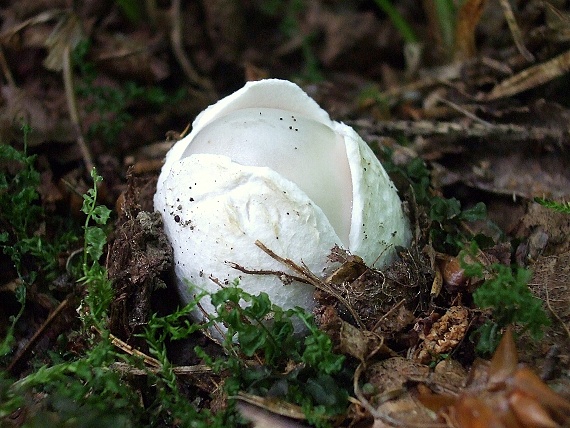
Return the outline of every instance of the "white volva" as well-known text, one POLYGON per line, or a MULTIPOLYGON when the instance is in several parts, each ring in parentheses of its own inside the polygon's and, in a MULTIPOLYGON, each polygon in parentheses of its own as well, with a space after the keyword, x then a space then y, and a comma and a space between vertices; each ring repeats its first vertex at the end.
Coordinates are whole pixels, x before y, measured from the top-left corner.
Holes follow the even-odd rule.
MULTIPOLYGON (((220 286, 240 277, 240 287, 252 294, 267 292, 272 302, 286 309, 297 306, 311 310, 314 305, 312 286, 296 283, 285 285, 276 275, 245 275, 232 267, 234 263, 250 270, 285 271, 285 267, 269 256, 254 244, 257 239, 278 255, 306 265, 315 274, 325 274, 334 268, 326 259, 335 244, 363 258, 367 264, 382 267, 395 258, 395 246, 408 246, 410 239, 410 231, 394 186, 373 152, 351 127, 331 120, 327 113, 296 85, 288 81, 269 79, 245 84, 241 89, 204 110, 194 121, 192 132, 174 145, 168 153, 158 181, 154 204, 163 217, 165 231, 174 249, 175 271, 181 296, 186 302, 201 290, 216 291, 220 286)), ((214 310, 207 297, 200 303, 208 314, 214 310)), ((202 319, 198 310, 195 318, 202 319)))

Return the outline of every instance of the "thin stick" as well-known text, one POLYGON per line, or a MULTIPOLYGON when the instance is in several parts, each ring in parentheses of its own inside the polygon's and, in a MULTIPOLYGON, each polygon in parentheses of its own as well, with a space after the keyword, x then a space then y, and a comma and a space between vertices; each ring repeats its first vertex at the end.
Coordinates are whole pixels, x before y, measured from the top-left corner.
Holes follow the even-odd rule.
POLYGON ((13 76, 6 60, 5 56, 4 51, 0 45, 0 66, 7 82, 10 87, 15 88, 16 86, 13 76))
POLYGON ((94 164, 92 156, 82 134, 79 117, 76 101, 74 89, 71 62, 71 49, 69 45, 64 48, 63 55, 63 70, 64 84, 67 103, 70 116, 76 136, 79 147, 87 170, 90 171, 94 168, 94 164))
POLYGON ((152 367, 159 369, 161 368, 161 363, 156 359, 147 355, 144 353, 134 348, 133 347, 114 335, 109 332, 109 337, 113 345, 128 354, 136 356, 142 359, 145 364, 152 367))
MULTIPOLYGON (((304 281, 312 285, 316 288, 333 296, 347 308, 360 328, 365 329, 365 327, 360 317, 353 308, 348 301, 329 285, 324 282, 317 276, 310 271, 304 263, 300 266, 291 260, 277 255, 271 250, 258 240, 254 241, 258 247, 271 257, 298 273, 304 281)), ((275 273, 279 275, 280 271, 275 273)))
POLYGON ((182 22, 180 10, 181 8, 181 0, 173 0, 171 8, 172 28, 170 35, 170 39, 174 54, 183 71, 191 83, 211 94, 214 92, 213 87, 210 81, 200 76, 185 53, 182 41, 182 22))
POLYGON ((508 0, 500 0, 501 6, 510 31, 516 46, 519 52, 527 61, 532 62, 535 60, 534 55, 524 46, 522 34, 518 25, 510 4, 508 0))
POLYGON ((393 313, 400 307, 405 303, 406 299, 402 299, 381 317, 378 320, 375 324, 371 331, 374 332, 379 328, 381 322, 384 320, 393 313))
POLYGON ((569 339, 570 337, 570 331, 568 327, 562 319, 555 311, 551 304, 548 287, 547 281, 544 281, 545 301, 548 308, 551 313, 561 325, 565 332, 568 337, 569 339))
POLYGON ((59 314, 67 307, 68 303, 68 299, 64 299, 56 308, 46 319, 26 344, 20 351, 13 359, 7 369, 8 372, 12 372, 19 363, 32 351, 36 344, 43 335, 46 330, 59 314))
MULTIPOLYGON (((162 369, 159 367, 152 367, 145 370, 136 368, 126 363, 118 362, 114 362, 110 367, 120 372, 137 376, 141 376, 145 375, 149 372, 153 373, 157 373, 162 369)), ((193 375, 198 374, 211 373, 212 369, 205 365, 196 365, 192 366, 179 366, 171 368, 176 375, 193 375)))
POLYGON ((478 117, 474 114, 468 111, 464 108, 457 104, 444 98, 438 96, 437 99, 448 106, 473 120, 478 122, 485 126, 491 127, 495 125, 478 117))
MULTIPOLYGON (((388 425, 396 427, 423 428, 444 428, 448 425, 437 423, 415 423, 407 421, 400 421, 387 414, 378 411, 364 396, 360 388, 359 383, 360 376, 366 367, 364 363, 360 363, 355 372, 353 380, 353 386, 355 394, 359 401, 361 406, 365 408, 374 418, 379 420, 388 425)), ((394 398, 391 394, 387 394, 384 399, 378 404, 381 404, 394 398)))

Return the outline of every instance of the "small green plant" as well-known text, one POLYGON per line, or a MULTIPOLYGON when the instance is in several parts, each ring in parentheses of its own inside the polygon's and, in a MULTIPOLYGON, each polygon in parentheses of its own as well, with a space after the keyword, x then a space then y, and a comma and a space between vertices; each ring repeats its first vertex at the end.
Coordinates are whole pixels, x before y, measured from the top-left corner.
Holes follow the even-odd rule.
POLYGON ((276 396, 301 406, 305 412, 309 422, 318 427, 328 426, 327 417, 336 415, 346 409, 348 393, 340 384, 338 376, 343 368, 344 356, 334 354, 330 338, 316 327, 311 316, 299 307, 285 311, 272 304, 265 292, 255 297, 240 289, 236 280, 231 286, 227 287, 212 295, 212 302, 217 310, 218 316, 211 321, 221 323, 227 327, 225 344, 229 355, 255 356, 265 364, 261 366, 249 366, 243 358, 231 359, 227 361, 232 376, 226 382, 227 391, 230 396, 241 390, 264 396, 268 395, 276 396), (308 333, 302 340, 294 334, 294 320, 305 328, 308 333), (239 302, 247 302, 246 306, 240 306, 239 302), (239 347, 234 340, 239 341, 239 347))
POLYGON ((170 421, 178 421, 182 426, 219 427, 235 425, 229 422, 237 417, 231 410, 214 415, 207 409, 198 409, 185 397, 181 394, 177 377, 167 356, 166 343, 188 338, 193 333, 204 327, 190 321, 188 315, 197 306, 197 299, 171 314, 162 317, 155 314, 149 320, 144 333, 139 335, 145 339, 149 347, 149 352, 161 363, 161 369, 156 373, 149 373, 148 375, 156 387, 156 397, 154 402, 147 411, 150 414, 154 414, 170 421))
POLYGON ((164 317, 152 316, 143 335, 149 345, 150 351, 161 363, 161 369, 154 382, 159 388, 158 398, 161 406, 176 420, 203 424, 223 427, 237 424, 238 419, 233 398, 240 390, 263 396, 272 395, 300 405, 304 410, 310 422, 319 427, 328 426, 327 417, 343 411, 347 403, 348 392, 339 386, 335 377, 343 368, 344 357, 333 353, 331 340, 315 326, 310 315, 299 308, 287 311, 272 305, 265 292, 255 297, 240 289, 237 281, 210 296, 218 311, 207 324, 199 325, 190 322, 187 317, 204 295, 198 296, 184 308, 164 317), (194 350, 215 372, 229 374, 224 380, 225 393, 230 397, 226 411, 215 414, 206 409, 197 410, 178 391, 178 382, 166 354, 165 343, 186 338, 195 331, 211 326, 215 323, 221 323, 228 327, 225 340, 226 356, 214 358, 198 347, 194 350), (294 334, 293 320, 299 320, 309 332, 303 341, 294 334), (251 360, 260 362, 252 365, 251 360), (247 302, 241 307, 239 302, 247 302))
POLYGON ((110 300, 110 282, 107 278, 106 272, 99 262, 105 242, 105 234, 100 227, 104 225, 109 217, 109 210, 96 204, 97 186, 102 178, 92 171, 94 186, 84 197, 83 212, 87 215, 84 230, 84 247, 82 269, 83 275, 80 281, 88 288, 82 305, 85 334, 91 346, 86 348, 84 355, 69 361, 64 361, 51 365, 46 364, 24 377, 12 383, 3 373, 0 377, 0 381, 3 385, 0 406, 0 417, 5 417, 19 407, 26 406, 29 392, 33 390, 43 392, 46 398, 34 410, 27 419, 27 423, 33 426, 40 423, 52 426, 88 426, 97 422, 97 426, 114 426, 125 427, 137 424, 141 416, 136 414, 139 398, 135 391, 122 381, 120 375, 109 367, 112 362, 125 358, 115 351, 106 329, 106 313, 110 300), (90 224, 95 221, 96 227, 90 224))
POLYGON ((430 200, 429 217, 434 223, 430 231, 432 242, 435 248, 443 252, 454 254, 467 242, 471 239, 475 238, 484 243, 489 240, 485 240, 480 236, 476 237, 472 236, 462 228, 462 222, 471 222, 485 219, 487 215, 485 203, 479 202, 472 207, 464 210, 461 209, 461 203, 455 198, 450 198, 434 197, 430 200))
POLYGON ((27 155, 27 138, 31 130, 29 126, 23 124, 22 128, 24 144, 23 152, 9 145, 1 144, 0 149, 0 224, 0 248, 4 254, 10 258, 18 280, 15 296, 20 306, 19 312, 11 317, 11 322, 6 335, 0 344, 0 358, 9 354, 14 340, 14 329, 25 308, 27 287, 35 283, 39 276, 45 283, 55 278, 60 271, 57 260, 59 253, 66 250, 67 246, 75 240, 72 232, 62 232, 64 225, 61 220, 53 216, 47 216, 40 200, 40 196, 37 189, 40 185, 40 174, 34 167, 36 157, 27 155), (48 231, 55 231, 54 235, 48 235, 48 231))
POLYGON ((467 229, 463 227, 463 223, 481 220, 486 220, 487 215, 485 203, 480 202, 467 209, 462 209, 460 201, 455 198, 446 198, 434 195, 431 186, 431 174, 424 161, 420 158, 415 158, 403 166, 395 166, 391 160, 392 153, 386 149, 383 154, 385 169, 392 175, 396 176, 397 180, 403 180, 410 188, 416 203, 427 211, 428 217, 431 221, 430 234, 431 243, 436 250, 449 254, 456 254, 469 242, 474 240, 483 247, 492 244, 492 240, 485 236, 479 235, 473 236, 467 229))
POLYGON ((106 331, 106 312, 113 297, 113 291, 111 282, 107 277, 106 269, 99 263, 106 243, 106 233, 102 228, 108 221, 111 211, 106 207, 97 203, 98 187, 102 179, 93 168, 91 175, 93 182, 93 187, 86 192, 83 196, 82 212, 86 215, 84 226, 84 246, 82 266, 82 276, 78 281, 88 287, 84 302, 89 306, 86 319, 91 321, 86 324, 92 324, 101 332, 106 331))
POLYGON ((340 413, 346 407, 348 395, 347 390, 339 386, 336 377, 343 369, 344 357, 333 353, 331 339, 316 328, 311 316, 299 308, 286 311, 272 304, 265 293, 255 296, 245 293, 236 282, 210 296, 217 309, 217 315, 212 317, 207 324, 199 325, 189 322, 188 315, 197 305, 203 294, 178 311, 163 317, 155 315, 150 319, 143 334, 152 355, 161 362, 161 370, 153 378, 158 390, 157 400, 172 418, 184 422, 214 426, 227 426, 237 423, 238 417, 235 411, 232 397, 243 391, 263 396, 276 396, 301 406, 312 424, 319 427, 328 426, 327 417, 340 413), (194 350, 215 372, 229 374, 224 381, 225 392, 230 398, 227 410, 214 415, 207 409, 196 410, 179 392, 177 379, 166 353, 166 343, 187 338, 191 334, 200 329, 210 327, 215 323, 222 323, 227 329, 224 344, 227 356, 214 358, 198 347, 194 350), (304 340, 294 334, 294 320, 298 321, 309 331, 304 340), (252 365, 251 360, 260 362, 252 365))
POLYGON ((570 214, 570 202, 558 202, 550 199, 540 198, 535 198, 534 201, 545 207, 549 208, 557 212, 566 214, 570 214))
POLYGON ((468 262, 464 259, 466 254, 475 254, 477 246, 473 244, 461 257, 461 264, 467 276, 479 278, 488 277, 477 289, 473 294, 474 302, 479 308, 490 311, 490 318, 476 330, 475 335, 478 339, 476 349, 481 355, 492 355, 501 338, 501 330, 511 324, 519 324, 522 328, 522 332, 528 331, 533 339, 537 340, 541 338, 543 333, 543 327, 550 325, 550 320, 543 308, 542 300, 534 296, 527 285, 531 277, 531 271, 518 266, 512 267, 496 263, 486 267, 477 262, 472 262, 473 256, 468 262))
POLYGON ((24 150, 20 151, 9 145, 0 144, 0 203, 2 207, 0 214, 0 247, 5 255, 10 257, 19 278, 24 284, 32 284, 40 271, 51 280, 57 272, 57 254, 64 249, 71 239, 70 234, 64 234, 50 238, 44 230, 51 230, 60 231, 63 225, 57 220, 47 216, 40 202, 40 196, 37 190, 40 184, 40 174, 34 167, 36 156, 27 156, 27 136, 32 130, 26 124, 22 128, 24 135, 24 150))

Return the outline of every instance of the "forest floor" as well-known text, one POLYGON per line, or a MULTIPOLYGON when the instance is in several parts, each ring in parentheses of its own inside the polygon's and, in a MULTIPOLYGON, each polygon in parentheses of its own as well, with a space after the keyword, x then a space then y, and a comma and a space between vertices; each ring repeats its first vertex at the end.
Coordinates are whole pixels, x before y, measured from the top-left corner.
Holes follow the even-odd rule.
POLYGON ((109 1, 19 0, 0 4, 0 204, 0 426, 229 426, 247 424, 239 412, 258 426, 488 426, 570 426, 570 4, 564 0, 537 1, 476 0, 429 2, 389 1, 297 0, 109 1), (305 348, 272 361, 264 344, 250 354, 231 342, 222 346, 194 329, 180 308, 171 272, 172 254, 151 203, 165 152, 188 131, 198 112, 252 80, 278 78, 295 81, 335 119, 352 126, 377 153, 401 194, 414 231, 414 239, 397 264, 380 273, 341 253, 338 290, 367 290, 381 283, 390 295, 380 302, 354 298, 352 309, 325 292, 317 295, 318 354, 332 364, 311 363, 305 348), (342 355, 343 368, 334 367, 335 356, 342 355), (93 186, 93 167, 103 181, 93 186), (510 324, 518 354, 512 346, 510 324))

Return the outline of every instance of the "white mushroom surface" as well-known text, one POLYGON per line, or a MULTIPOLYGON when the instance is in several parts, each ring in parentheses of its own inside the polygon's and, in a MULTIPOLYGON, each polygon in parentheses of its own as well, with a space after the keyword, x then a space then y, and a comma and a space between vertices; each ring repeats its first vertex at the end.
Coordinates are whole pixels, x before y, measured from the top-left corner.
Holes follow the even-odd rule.
MULTIPOLYGON (((240 287, 252 294, 267 292, 272 302, 286 309, 298 306, 311 310, 314 306, 312 286, 295 282, 285 285, 277 275, 246 274, 234 268, 234 263, 249 270, 288 272, 285 267, 264 252, 255 243, 257 239, 278 255, 306 265, 315 274, 324 275, 335 267, 327 258, 335 244, 361 257, 370 266, 383 267, 395 258, 395 246, 408 246, 410 239, 410 231, 394 186, 373 152, 351 127, 331 120, 328 114, 298 86, 288 81, 268 79, 248 83, 241 89, 204 110, 195 120, 190 134, 176 143, 168 153, 158 181, 154 204, 163 217, 165 231, 173 247, 177 284, 183 300, 188 301, 201 290, 216 292, 222 284, 229 284, 236 278, 240 278, 240 287)), ((200 302, 206 313, 213 313, 214 309, 207 297, 200 302)), ((195 317, 200 320, 203 316, 197 311, 195 317)))

